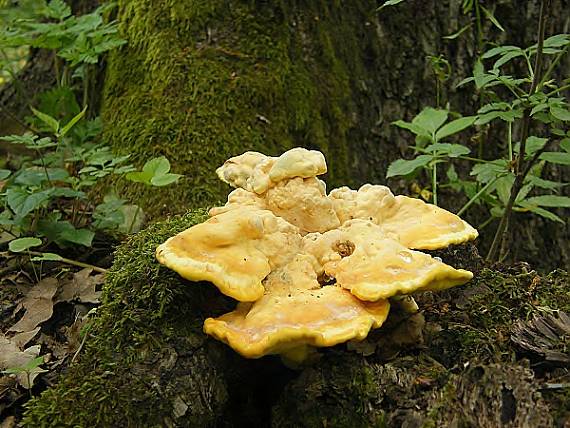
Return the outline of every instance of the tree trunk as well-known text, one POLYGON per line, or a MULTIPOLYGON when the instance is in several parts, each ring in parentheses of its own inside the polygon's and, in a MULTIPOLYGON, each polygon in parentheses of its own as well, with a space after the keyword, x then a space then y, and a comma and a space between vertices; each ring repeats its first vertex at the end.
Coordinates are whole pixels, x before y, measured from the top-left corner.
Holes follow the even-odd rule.
MULTIPOLYGON (((187 175, 181 184, 159 190, 145 189, 143 185, 122 189, 141 203, 152 216, 183 212, 190 207, 210 206, 224 199, 228 189, 215 176, 214 169, 228 158, 251 149, 274 155, 294 146, 321 149, 329 162, 328 188, 346 185, 357 187, 366 182, 384 184, 387 167, 394 159, 411 154, 412 136, 390 124, 396 119, 410 119, 424 107, 436 104, 436 82, 427 57, 442 55, 451 63, 452 76, 441 88, 441 105, 449 102, 452 109, 468 115, 476 110, 477 97, 469 85, 455 91, 456 84, 470 74, 476 55, 476 26, 454 41, 441 38, 468 24, 472 17, 461 14, 461 1, 411 1, 376 12, 376 1, 333 2, 257 1, 167 2, 120 0, 118 16, 122 33, 129 43, 110 57, 105 86, 103 112, 106 139, 118 152, 131 154, 140 163, 156 155, 165 155, 172 161, 174 171, 187 175)), ((512 246, 511 259, 522 257, 535 261, 539 268, 552 268, 570 263, 570 250, 567 245, 570 226, 550 223, 535 216, 516 215, 512 229, 517 240, 512 246), (559 247, 560 251, 548 251, 551 246, 559 247)), ((483 20, 485 37, 496 42, 526 46, 535 40, 538 11, 537 2, 496 1, 488 6, 507 30, 502 33, 487 20, 483 20)), ((567 1, 553 1, 547 34, 563 31, 568 26, 567 1)), ((492 130, 484 147, 484 155, 491 160, 504 151, 504 142, 497 132, 492 130)), ((457 209, 467 200, 443 193, 441 203, 446 208, 457 209)), ((390 180, 389 185, 400 194, 409 192, 403 180, 390 180)), ((482 245, 485 249, 493 234, 493 224, 482 233, 482 245)), ((484 209, 466 215, 477 227, 484 209)), ((554 178, 570 180, 570 172, 553 171, 554 178)), ((468 164, 457 164, 461 175, 468 176, 468 164)), ((477 143, 463 140, 477 153, 477 143)), ((568 60, 561 68, 561 73, 568 70, 568 60)))

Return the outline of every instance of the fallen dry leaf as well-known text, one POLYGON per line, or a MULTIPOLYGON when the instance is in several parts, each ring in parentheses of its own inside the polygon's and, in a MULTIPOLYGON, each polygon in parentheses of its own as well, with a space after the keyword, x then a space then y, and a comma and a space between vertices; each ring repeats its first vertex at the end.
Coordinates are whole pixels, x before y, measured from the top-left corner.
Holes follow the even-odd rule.
POLYGON ((36 327, 35 329, 31 331, 23 332, 17 334, 13 336, 10 340, 18 346, 18 348, 23 349, 28 342, 36 336, 40 329, 40 327, 36 327))
POLYGON ((23 317, 7 331, 22 332, 28 332, 34 330, 38 325, 52 317, 54 301, 52 300, 58 288, 58 283, 57 279, 50 277, 42 280, 30 289, 20 304, 16 309, 17 312, 23 307, 26 311, 23 317))
MULTIPOLYGON (((0 369, 5 370, 13 370, 23 368, 38 356, 40 352, 40 345, 37 345, 30 347, 23 351, 20 350, 16 344, 2 334, 0 334, 0 369)), ((19 384, 29 390, 33 384, 36 377, 41 373, 48 371, 38 367, 34 367, 16 374, 16 378, 19 384)))
POLYGON ((72 279, 63 282, 60 291, 55 299, 56 303, 63 302, 68 302, 76 300, 85 303, 99 303, 100 299, 101 291, 96 291, 97 287, 104 282, 104 275, 102 274, 91 275, 93 270, 89 268, 85 268, 73 275, 72 279))
POLYGON ((16 426, 16 421, 14 416, 7 416, 0 424, 0 428, 12 428, 16 426))

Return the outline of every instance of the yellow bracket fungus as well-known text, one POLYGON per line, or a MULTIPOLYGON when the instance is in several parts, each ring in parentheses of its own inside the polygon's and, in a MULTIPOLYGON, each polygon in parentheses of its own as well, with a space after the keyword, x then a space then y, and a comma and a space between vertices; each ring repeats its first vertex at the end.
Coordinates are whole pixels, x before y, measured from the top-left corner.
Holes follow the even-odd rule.
POLYGON ((216 171, 221 179, 236 188, 229 196, 226 205, 210 209, 210 219, 169 239, 156 250, 158 260, 187 279, 194 281, 209 280, 223 293, 239 301, 236 310, 216 318, 208 318, 203 326, 206 333, 226 343, 246 358, 256 358, 269 354, 281 354, 298 360, 306 357, 309 347, 328 347, 351 340, 363 340, 371 329, 380 327, 388 315, 390 297, 411 312, 418 309, 411 295, 415 292, 440 290, 465 283, 473 277, 471 272, 454 268, 417 250, 441 248, 475 239, 478 232, 454 214, 421 200, 395 195, 385 186, 366 184, 357 191, 344 187, 332 190, 327 196, 324 183, 316 177, 327 171, 324 157, 320 152, 295 148, 275 158, 252 151, 230 159, 216 171))

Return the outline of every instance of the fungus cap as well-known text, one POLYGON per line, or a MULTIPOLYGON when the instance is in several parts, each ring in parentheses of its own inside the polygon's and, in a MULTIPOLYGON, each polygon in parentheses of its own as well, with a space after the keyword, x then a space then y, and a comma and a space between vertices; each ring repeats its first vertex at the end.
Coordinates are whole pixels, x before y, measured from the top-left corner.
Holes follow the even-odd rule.
POLYGON ((252 208, 246 208, 238 210, 232 210, 215 216, 203 223, 194 226, 169 239, 157 248, 157 260, 187 279, 195 281, 210 281, 218 287, 221 292, 240 301, 255 301, 263 295, 264 288, 261 282, 274 268, 285 263, 295 255, 301 244, 301 237, 298 229, 269 211, 252 208))
POLYGON ((229 159, 220 167, 216 171, 219 178, 234 187, 241 188, 259 194, 263 193, 280 181, 293 177, 309 178, 326 173, 327 169, 324 157, 321 152, 299 148, 294 148, 277 157, 271 157, 255 152, 247 152, 243 154, 229 159))
POLYGON ((265 282, 266 292, 262 298, 253 303, 240 303, 235 311, 216 318, 208 318, 204 325, 204 332, 226 343, 243 356, 247 358, 257 358, 270 354, 286 354, 306 346, 324 347, 331 346, 351 340, 363 340, 372 328, 380 327, 387 317, 389 310, 388 300, 381 300, 374 302, 363 302, 344 289, 334 286, 320 287, 310 256, 300 255, 284 268, 271 273, 265 282))
POLYGON ((304 240, 304 250, 315 257, 323 267, 324 273, 329 277, 334 277, 338 285, 347 289, 358 298, 367 301, 374 301, 400 295, 407 295, 415 292, 440 290, 465 283, 472 278, 472 273, 461 269, 456 269, 421 252, 410 250, 397 241, 386 236, 381 227, 367 220, 355 219, 346 222, 338 229, 320 235, 316 234, 307 235, 304 240))
POLYGON ((400 243, 409 248, 433 250, 443 248, 453 244, 459 244, 476 238, 478 234, 475 229, 456 215, 446 210, 418 199, 402 196, 394 196, 386 186, 365 184, 357 191, 344 187, 332 190, 329 196, 333 201, 334 208, 341 222, 344 223, 352 219, 365 219, 380 225, 385 233, 398 239, 400 243))

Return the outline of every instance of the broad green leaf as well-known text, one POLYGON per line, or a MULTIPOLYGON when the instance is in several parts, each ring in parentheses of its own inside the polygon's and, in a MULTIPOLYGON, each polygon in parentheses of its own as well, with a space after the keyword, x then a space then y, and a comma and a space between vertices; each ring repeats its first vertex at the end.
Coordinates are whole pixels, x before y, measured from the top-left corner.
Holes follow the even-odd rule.
POLYGON ((570 110, 561 107, 555 106, 550 106, 550 113, 557 119, 563 121, 570 121, 570 110))
POLYGON ((500 111, 492 111, 479 115, 474 123, 476 125, 481 126, 479 125, 484 125, 495 119, 499 117, 502 112, 500 111))
POLYGON ((540 196, 531 197, 525 200, 530 204, 540 206, 562 208, 570 208, 570 197, 565 196, 553 195, 544 195, 540 196))
POLYGON ((410 160, 399 159, 391 163, 388 169, 386 177, 389 178, 394 176, 398 176, 407 175, 413 172, 417 169, 426 166, 429 162, 433 160, 433 156, 429 155, 420 155, 414 159, 410 160))
POLYGON ((511 174, 504 177, 498 179, 495 184, 496 191, 499 198, 503 205, 507 206, 506 205, 510 197, 511 191, 512 186, 514 182, 514 176, 511 174))
POLYGON ((453 165, 454 164, 450 164, 448 170, 446 171, 446 175, 448 179, 449 182, 452 183, 456 182, 459 178, 457 173, 453 165))
POLYGON ((85 106, 83 110, 72 118, 61 130, 60 132, 60 136, 63 137, 70 131, 77 122, 83 118, 86 112, 87 108, 87 106, 85 106))
POLYGON ((570 165, 570 152, 563 153, 561 152, 545 152, 541 154, 539 158, 548 162, 564 165, 570 165))
POLYGON ((61 247, 71 243, 83 245, 89 247, 95 234, 87 229, 76 229, 69 221, 59 221, 52 218, 38 221, 38 232, 61 247))
POLYGON ((433 134, 446 122, 448 115, 448 111, 441 109, 435 109, 431 107, 427 107, 422 110, 412 121, 412 123, 419 126, 419 127, 428 131, 428 134, 433 134))
POLYGON ((491 49, 483 54, 482 57, 484 59, 492 58, 493 57, 501 54, 505 54, 509 52, 516 51, 521 51, 521 48, 520 48, 516 46, 509 45, 505 46, 499 46, 491 49))
POLYGON ((570 152, 570 138, 564 138, 560 143, 560 148, 567 152, 570 152))
POLYGON ((486 113, 491 111, 500 110, 506 110, 510 108, 510 104, 509 104, 505 102, 495 102, 493 103, 489 103, 485 105, 484 105, 479 109, 477 113, 480 114, 486 113))
POLYGON ((430 133, 425 129, 416 124, 403 121, 404 120, 397 120, 399 121, 392 122, 392 124, 401 128, 406 129, 418 136, 422 136, 429 137, 431 138, 430 133))
POLYGON ((170 171, 170 164, 167 158, 163 156, 160 157, 151 159, 152 160, 147 161, 143 167, 143 171, 152 175, 150 176, 156 176, 165 174, 170 171))
POLYGON ((440 155, 446 155, 453 158, 460 156, 465 155, 470 153, 470 149, 465 146, 458 144, 441 143, 437 143, 426 147, 424 150, 429 153, 440 155))
MULTIPOLYGON (((537 151, 542 149, 548 141, 548 138, 541 138, 534 136, 527 137, 525 149, 526 155, 530 156, 537 152, 537 151)), ((521 144, 517 144, 516 151, 518 153, 520 145, 521 144)))
POLYGON ((56 119, 49 115, 45 113, 43 113, 31 107, 31 109, 35 116, 37 117, 48 126, 49 129, 56 135, 59 129, 59 123, 56 119))
POLYGON ((10 170, 4 169, 0 169, 0 180, 4 180, 10 176, 12 172, 10 170))
POLYGON ((381 11, 384 8, 388 6, 394 6, 406 0, 387 0, 386 2, 379 7, 378 6, 377 11, 381 11))
POLYGON ((559 48, 568 45, 570 45, 570 34, 558 34, 553 36, 552 36, 544 40, 543 46, 549 48, 559 48))
POLYGON ((61 240, 85 246, 90 247, 95 234, 87 229, 77 229, 73 228, 68 228, 64 230, 60 233, 59 238, 61 240))
POLYGON ((177 174, 167 173, 162 175, 154 176, 151 180, 151 184, 154 186, 165 186, 173 183, 177 181, 179 181, 177 180, 183 176, 179 174, 177 174))
POLYGON ((452 121, 446 124, 439 129, 436 133, 436 141, 459 132, 467 128, 473 124, 477 118, 476 116, 467 116, 452 121))
POLYGON ((50 253, 48 252, 46 253, 42 253, 42 255, 31 258, 31 261, 61 261, 63 258, 59 255, 54 253, 50 253))
POLYGON ((553 190, 557 189, 558 188, 563 187, 566 185, 564 183, 556 182, 557 181, 546 180, 539 177, 532 175, 528 175, 526 181, 528 181, 532 186, 544 189, 553 190))
POLYGON ((498 69, 505 64, 506 64, 516 57, 523 56, 523 52, 521 51, 511 51, 500 57, 493 65, 493 69, 498 69))
POLYGON ((530 204, 526 201, 522 201, 519 205, 529 210, 529 211, 541 216, 552 221, 556 221, 565 224, 564 219, 563 221, 560 217, 553 213, 547 210, 534 205, 530 204))
POLYGON ((30 248, 39 246, 43 243, 40 239, 32 237, 27 237, 23 238, 20 238, 10 241, 9 246, 9 250, 13 252, 22 252, 30 248))
POLYGON ((503 159, 498 160, 490 161, 484 163, 476 164, 472 169, 470 175, 475 176, 478 182, 483 183, 487 183, 492 180, 501 175, 510 173, 507 167, 508 161, 503 159))
POLYGON ((542 103, 535 105, 532 109, 529 116, 533 116, 536 113, 544 110, 549 107, 547 103, 542 103))
POLYGON ((480 6, 481 10, 482 10, 489 20, 500 30, 504 32, 505 31, 501 24, 500 23, 493 14, 493 13, 481 5, 480 6))
POLYGON ((18 217, 23 217, 38 208, 49 199, 49 194, 45 192, 40 192, 31 194, 20 188, 9 188, 6 192, 6 198, 8 205, 16 215, 18 217))

